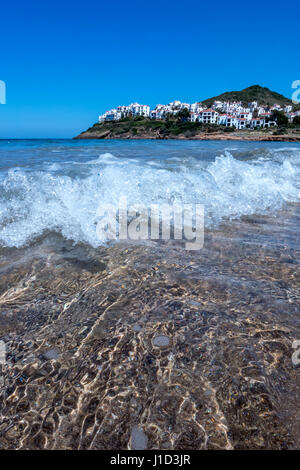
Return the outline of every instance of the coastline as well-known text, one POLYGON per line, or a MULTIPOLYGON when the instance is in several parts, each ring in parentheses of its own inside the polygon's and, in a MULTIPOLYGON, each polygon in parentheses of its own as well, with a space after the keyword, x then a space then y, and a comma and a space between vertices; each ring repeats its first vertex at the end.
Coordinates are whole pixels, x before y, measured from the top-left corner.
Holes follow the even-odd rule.
POLYGON ((300 136, 286 135, 263 135, 249 136, 222 134, 222 135, 218 133, 214 134, 200 134, 192 137, 180 136, 169 136, 167 137, 155 136, 147 134, 138 136, 130 134, 131 135, 122 135, 112 136, 109 134, 104 134, 95 135, 95 133, 84 132, 73 138, 77 140, 83 139, 96 140, 111 140, 115 139, 126 140, 189 140, 193 141, 196 140, 203 141, 207 140, 222 141, 237 141, 270 142, 300 142, 300 136))

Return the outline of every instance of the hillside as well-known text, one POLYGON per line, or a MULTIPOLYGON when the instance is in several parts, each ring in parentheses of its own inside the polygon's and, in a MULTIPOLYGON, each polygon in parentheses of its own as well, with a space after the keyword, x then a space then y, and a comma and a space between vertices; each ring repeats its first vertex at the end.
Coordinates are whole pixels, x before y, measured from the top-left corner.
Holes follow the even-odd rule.
POLYGON ((229 133, 234 130, 231 128, 226 128, 212 124, 204 124, 196 122, 183 122, 168 120, 161 121, 148 118, 125 118, 118 121, 97 123, 86 131, 78 136, 77 138, 111 138, 144 138, 155 139, 176 138, 180 137, 187 138, 192 138, 202 132, 210 133, 215 132, 225 132, 229 133))
POLYGON ((241 101, 245 107, 248 103, 252 101, 256 101, 262 105, 272 106, 276 103, 280 105, 292 104, 292 101, 284 96, 265 87, 262 87, 258 85, 254 85, 239 91, 226 92, 217 96, 202 101, 202 103, 208 107, 212 105, 214 101, 241 101))
MULTIPOLYGON (((198 122, 189 122, 181 117, 172 116, 162 120, 158 120, 142 117, 128 117, 115 121, 106 121, 96 124, 79 135, 74 138, 81 139, 200 139, 209 139, 213 138, 223 140, 241 139, 242 140, 267 140, 300 141, 299 130, 292 125, 283 126, 287 128, 252 130, 246 129, 242 131, 236 132, 234 128, 212 124, 205 124, 198 122)), ((201 102, 208 107, 212 105, 215 100, 222 101, 241 101, 245 107, 252 101, 257 101, 259 105, 271 106, 276 103, 282 106, 288 104, 292 104, 292 101, 284 96, 265 87, 254 85, 239 91, 227 92, 201 102)), ((296 105, 293 109, 300 109, 300 105, 296 105)))
POLYGON ((205 124, 193 122, 163 121, 157 121, 146 118, 126 118, 119 121, 97 123, 86 131, 74 138, 79 139, 164 139, 197 140, 240 140, 285 141, 300 142, 300 132, 296 129, 291 129, 281 132, 277 129, 247 130, 236 131, 232 128, 213 124, 205 124))

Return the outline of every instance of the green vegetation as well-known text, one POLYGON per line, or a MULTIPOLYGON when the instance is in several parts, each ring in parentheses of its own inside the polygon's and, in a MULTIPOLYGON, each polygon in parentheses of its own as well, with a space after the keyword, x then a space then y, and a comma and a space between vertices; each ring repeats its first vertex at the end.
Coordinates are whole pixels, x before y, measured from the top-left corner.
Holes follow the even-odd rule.
MULTIPOLYGON (((188 109, 182 109, 176 114, 167 114, 163 120, 155 120, 140 116, 136 117, 130 116, 123 118, 118 121, 110 121, 97 123, 83 134, 97 138, 152 138, 156 139, 175 138, 193 138, 199 134, 218 133, 230 133, 237 130, 233 127, 226 127, 222 125, 210 124, 189 121, 190 113, 188 109)), ((269 108, 276 103, 282 106, 293 104, 294 111, 300 109, 300 105, 294 105, 291 100, 278 93, 274 92, 267 88, 255 85, 240 91, 227 92, 220 95, 203 101, 204 106, 209 107, 216 101, 241 101, 243 106, 247 107, 249 102, 256 101, 258 104, 269 108)), ((298 134, 300 129, 300 116, 296 117, 292 123, 290 123, 284 113, 276 110, 272 114, 269 120, 276 121, 278 127, 267 129, 258 128, 250 130, 248 125, 246 130, 239 132, 257 132, 267 134, 280 135, 286 132, 290 129, 290 133, 294 134, 298 134)), ((258 113, 256 109, 253 114, 253 117, 257 117, 258 113)))
POLYGON ((110 122, 97 123, 87 131, 91 133, 103 134, 104 137, 108 132, 111 138, 126 134, 130 134, 134 136, 141 136, 145 134, 160 138, 173 137, 181 135, 185 137, 192 137, 203 132, 209 133, 220 132, 234 132, 233 128, 226 127, 213 124, 205 124, 197 122, 192 122, 186 121, 187 117, 187 113, 183 110, 179 116, 178 114, 176 120, 153 120, 149 118, 125 118, 118 121, 110 122))
POLYGON ((300 128, 300 116, 296 116, 293 121, 293 127, 300 128))
MULTIPOLYGON (((93 139, 93 135, 97 138, 152 138, 156 139, 177 138, 181 137, 186 138, 193 138, 199 134, 226 133, 231 133, 236 131, 235 127, 227 127, 222 125, 210 124, 205 124, 197 122, 190 122, 185 120, 187 117, 185 112, 180 116, 176 115, 176 120, 173 115, 165 120, 153 120, 149 118, 140 117, 136 118, 128 117, 117 121, 97 123, 86 131, 93 139)), ((277 121, 279 127, 273 128, 257 128, 253 130, 247 129, 243 131, 238 131, 239 133, 252 132, 256 132, 268 134, 279 135, 287 133, 290 129, 292 133, 296 132, 298 134, 300 127, 300 117, 295 118, 293 123, 289 123, 285 115, 281 112, 275 111, 270 119, 277 121)))
POLYGON ((282 111, 274 110, 270 118, 271 121, 275 121, 279 127, 287 127, 289 126, 289 122, 288 118, 282 111))
POLYGON ((241 101, 244 106, 247 106, 249 102, 256 101, 261 105, 270 106, 274 105, 276 103, 280 105, 292 104, 291 100, 276 92, 274 92, 267 88, 258 85, 254 85, 239 91, 226 92, 218 96, 202 101, 203 104, 209 107, 213 104, 214 101, 241 101))
POLYGON ((176 117, 177 121, 187 121, 190 117, 190 113, 188 109, 186 108, 184 108, 176 114, 176 117))

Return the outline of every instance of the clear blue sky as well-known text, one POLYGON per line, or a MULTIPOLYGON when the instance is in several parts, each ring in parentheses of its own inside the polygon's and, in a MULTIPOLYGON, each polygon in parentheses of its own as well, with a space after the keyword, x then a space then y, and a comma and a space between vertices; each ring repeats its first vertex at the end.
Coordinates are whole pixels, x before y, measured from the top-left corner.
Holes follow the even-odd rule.
POLYGON ((117 105, 137 101, 153 106, 176 99, 192 102, 216 95, 224 91, 238 90, 254 84, 265 86, 291 97, 291 82, 300 78, 300 5, 298 0, 280 4, 273 1, 254 2, 182 0, 122 1, 60 0, 44 1, 15 1, 2 3, 0 9, 0 80, 5 80, 7 87, 7 105, 0 105, 0 138, 61 137, 72 137, 95 122, 99 113, 117 105))

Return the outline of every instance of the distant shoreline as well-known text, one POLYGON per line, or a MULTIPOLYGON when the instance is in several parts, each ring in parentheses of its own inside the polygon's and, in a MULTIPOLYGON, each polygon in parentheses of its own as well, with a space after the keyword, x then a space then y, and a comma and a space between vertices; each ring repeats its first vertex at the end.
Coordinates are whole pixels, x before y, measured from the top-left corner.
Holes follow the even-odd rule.
POLYGON ((138 118, 131 119, 128 118, 116 121, 96 123, 91 127, 77 135, 74 139, 99 139, 104 140, 108 139, 135 140, 202 140, 247 141, 264 141, 287 142, 300 142, 300 128, 292 128, 285 127, 261 129, 237 129, 230 127, 207 123, 206 124, 186 121, 154 120, 150 119, 138 118))
POLYGON ((98 136, 93 133, 84 132, 73 138, 79 140, 112 140, 116 139, 125 140, 175 140, 180 141, 184 140, 191 141, 197 140, 218 141, 243 141, 280 142, 300 142, 300 135, 296 136, 292 135, 268 135, 244 136, 240 135, 216 134, 205 134, 197 135, 192 137, 180 136, 175 137, 171 136, 166 137, 145 135, 137 136, 132 135, 120 136, 104 136, 102 135, 98 136))

